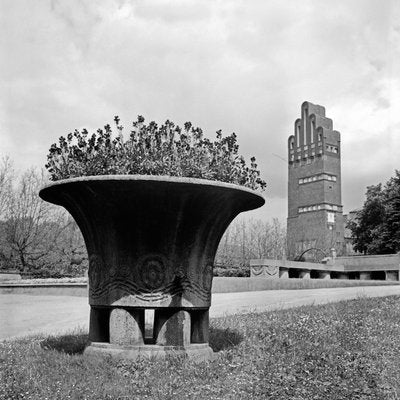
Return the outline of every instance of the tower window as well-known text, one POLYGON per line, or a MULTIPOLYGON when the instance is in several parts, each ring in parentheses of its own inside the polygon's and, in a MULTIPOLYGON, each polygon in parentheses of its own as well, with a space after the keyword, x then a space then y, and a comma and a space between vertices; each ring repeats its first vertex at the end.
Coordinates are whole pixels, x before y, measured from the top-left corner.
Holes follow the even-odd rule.
MULTIPOLYGON (((317 181, 322 180, 326 180, 330 181, 335 182, 337 181, 337 177, 334 175, 323 173, 325 174, 319 174, 299 179, 299 184, 303 184, 317 181)), ((311 164, 311 160, 309 159, 307 159, 307 164, 311 164)))
POLYGON ((301 126, 297 125, 297 147, 301 146, 300 145, 300 127, 301 126))
POLYGON ((327 222, 330 223, 334 223, 335 221, 335 214, 332 212, 328 212, 327 215, 327 222))
POLYGON ((333 223, 335 222, 335 212, 341 212, 341 206, 330 204, 323 203, 321 204, 315 204, 308 206, 299 207, 298 210, 299 213, 322 210, 326 210, 328 211, 327 216, 328 214, 328 222, 333 223))
POLYGON ((314 137, 313 139, 314 133, 314 121, 311 121, 310 128, 310 135, 311 143, 315 142, 314 141, 314 137))
POLYGON ((324 178, 330 181, 334 181, 335 183, 336 179, 336 176, 328 174, 324 174, 324 178))
POLYGON ((311 143, 315 142, 314 141, 314 137, 315 125, 315 121, 311 121, 311 133, 310 131, 311 139, 311 143))
POLYGON ((337 146, 327 145, 326 144, 326 149, 330 152, 334 153, 338 153, 338 148, 337 146))
POLYGON ((328 219, 332 219, 333 217, 333 220, 327 222, 334 222, 336 212, 342 212, 342 207, 337 205, 324 203, 320 203, 322 204, 315 204, 308 206, 299 207, 298 211, 300 212, 298 213, 305 212, 323 210, 327 210, 328 219))

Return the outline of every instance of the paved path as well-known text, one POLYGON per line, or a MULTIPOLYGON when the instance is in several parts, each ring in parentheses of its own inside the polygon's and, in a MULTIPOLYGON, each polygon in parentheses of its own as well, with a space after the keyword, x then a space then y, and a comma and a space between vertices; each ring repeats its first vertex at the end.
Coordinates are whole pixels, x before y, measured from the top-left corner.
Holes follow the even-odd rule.
MULTIPOLYGON (((18 337, 40 332, 49 333, 59 333, 71 331, 79 327, 88 329, 89 308, 87 298, 68 296, 43 296, 9 294, 0 296, 0 340, 13 337, 18 337)), ((361 296, 378 297, 393 295, 400 295, 400 285, 398 286, 381 286, 294 290, 286 290, 228 293, 219 293, 213 294, 210 316, 216 317, 241 312, 270 310, 295 307, 303 305, 320 304, 356 298, 361 296)))

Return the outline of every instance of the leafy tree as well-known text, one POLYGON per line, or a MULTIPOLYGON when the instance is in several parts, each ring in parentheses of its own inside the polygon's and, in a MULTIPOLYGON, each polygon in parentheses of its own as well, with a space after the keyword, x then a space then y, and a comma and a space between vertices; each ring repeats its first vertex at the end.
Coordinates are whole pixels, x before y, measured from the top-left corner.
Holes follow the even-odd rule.
POLYGON ((394 251, 400 251, 400 171, 396 171, 395 176, 390 179, 387 183, 385 187, 385 207, 386 211, 385 220, 385 224, 387 235, 387 245, 394 251))
POLYGON ((146 125, 144 118, 140 116, 133 123, 128 139, 124 139, 122 126, 119 117, 114 118, 117 134, 113 136, 112 127, 108 125, 89 136, 87 129, 80 131, 76 130, 65 137, 60 137, 58 144, 53 144, 50 148, 46 167, 50 173, 52 180, 56 180, 89 175, 132 174, 165 175, 199 178, 234 183, 256 189, 264 189, 266 184, 260 177, 255 158, 251 157, 251 163, 248 167, 243 157, 238 154, 239 147, 235 133, 224 137, 221 131, 217 131, 216 140, 212 141, 204 137, 203 132, 200 128, 194 128, 190 122, 185 123, 183 129, 169 120, 159 127, 154 121, 146 125))
POLYGON ((354 220, 349 222, 347 226, 352 232, 354 249, 359 252, 366 254, 388 254, 400 251, 400 171, 396 171, 394 177, 390 178, 383 188, 381 184, 367 187, 366 198, 362 209, 357 212, 354 220))

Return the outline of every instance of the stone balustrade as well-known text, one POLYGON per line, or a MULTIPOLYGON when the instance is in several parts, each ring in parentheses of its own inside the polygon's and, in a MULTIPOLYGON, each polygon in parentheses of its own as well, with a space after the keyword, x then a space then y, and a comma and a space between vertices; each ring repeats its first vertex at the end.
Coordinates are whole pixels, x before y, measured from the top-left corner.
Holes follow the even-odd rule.
POLYGON ((259 259, 254 259, 250 261, 250 276, 268 279, 286 279, 290 278, 313 279, 348 279, 371 280, 382 280, 399 281, 400 259, 400 253, 396 254, 365 256, 337 257, 328 259, 323 263, 302 262, 285 260, 259 259))

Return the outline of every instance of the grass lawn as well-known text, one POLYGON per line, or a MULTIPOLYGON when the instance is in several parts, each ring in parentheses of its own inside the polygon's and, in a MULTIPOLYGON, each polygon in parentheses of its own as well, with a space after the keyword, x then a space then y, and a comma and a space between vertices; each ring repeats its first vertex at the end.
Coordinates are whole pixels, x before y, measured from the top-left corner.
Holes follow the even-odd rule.
POLYGON ((214 361, 198 364, 179 358, 153 362, 143 360, 134 363, 125 361, 92 359, 85 358, 81 355, 87 339, 86 333, 81 332, 59 337, 33 337, 0 343, 0 399, 226 399, 388 399, 398 399, 400 395, 400 297, 365 298, 320 306, 312 306, 257 314, 253 313, 220 318, 211 320, 211 334, 210 343, 217 355, 214 361))

